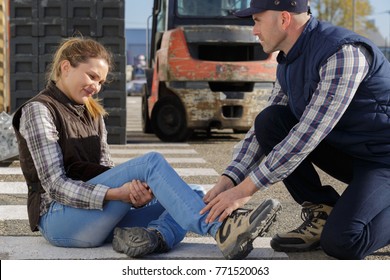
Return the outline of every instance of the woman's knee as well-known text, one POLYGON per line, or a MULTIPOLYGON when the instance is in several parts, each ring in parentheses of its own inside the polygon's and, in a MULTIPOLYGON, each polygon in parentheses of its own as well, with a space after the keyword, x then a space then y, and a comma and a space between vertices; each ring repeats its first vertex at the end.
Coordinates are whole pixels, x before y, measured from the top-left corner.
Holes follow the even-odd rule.
POLYGON ((150 152, 149 152, 143 155, 146 158, 150 161, 154 161, 152 162, 163 160, 164 158, 164 156, 158 152, 152 151, 150 152))

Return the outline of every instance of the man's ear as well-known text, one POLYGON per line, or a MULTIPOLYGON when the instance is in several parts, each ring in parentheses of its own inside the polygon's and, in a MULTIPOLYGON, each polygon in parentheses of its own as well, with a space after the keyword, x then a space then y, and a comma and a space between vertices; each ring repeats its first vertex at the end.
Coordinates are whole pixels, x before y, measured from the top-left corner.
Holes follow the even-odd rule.
POLYGON ((283 11, 281 14, 282 27, 285 31, 287 29, 291 22, 292 17, 290 13, 286 11, 283 11))

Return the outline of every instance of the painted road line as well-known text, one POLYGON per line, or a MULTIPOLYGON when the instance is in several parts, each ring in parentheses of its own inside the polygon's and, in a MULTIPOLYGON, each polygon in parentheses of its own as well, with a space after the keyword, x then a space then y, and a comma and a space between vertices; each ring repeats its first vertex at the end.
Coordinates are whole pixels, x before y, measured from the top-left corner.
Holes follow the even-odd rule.
POLYGON ((155 149, 151 148, 145 149, 140 149, 136 148, 138 149, 110 149, 110 151, 111 155, 118 154, 135 154, 139 155, 144 154, 151 152, 157 152, 161 154, 197 154, 196 150, 190 149, 155 149))
POLYGON ((27 209, 26 205, 0 205, 0 220, 27 220, 28 218, 27 209))
MULTIPOLYGON (((200 158, 165 158, 170 164, 177 163, 186 163, 199 164, 203 164, 207 162, 204 159, 200 158)), ((119 158, 115 157, 117 158, 112 158, 113 162, 117 165, 125 162, 131 159, 132 158, 119 158)))
POLYGON ((22 174, 22 171, 20 167, 0 167, 0 175, 18 175, 22 174))
POLYGON ((122 147, 124 149, 130 148, 149 147, 164 147, 162 148, 169 147, 190 147, 190 144, 186 143, 142 143, 140 144, 127 144, 123 145, 117 144, 119 145, 111 144, 108 146, 111 148, 120 148, 122 147))
POLYGON ((27 186, 25 182, 0 182, 0 194, 27 194, 27 186))
POLYGON ((219 175, 214 169, 210 168, 175 168, 175 171, 182 177, 201 176, 219 176, 219 175))
MULTIPOLYGON (((27 194, 27 186, 25 182, 0 182, 0 194, 27 194)), ((204 185, 199 185, 201 186, 207 191, 211 189, 214 185, 212 184, 202 184, 204 185)))
MULTIPOLYGON (((25 182, 0 182, 0 194, 27 194, 27 186, 25 182)), ((201 186, 207 191, 211 189, 214 185, 212 184, 202 184, 204 185, 199 185, 201 186)))
MULTIPOLYGON (((219 175, 214 169, 210 168, 175 168, 176 172, 180 175, 179 176, 185 177, 196 176, 217 176, 219 175)), ((0 167, 0 175, 19 175, 23 174, 21 168, 11 167, 13 168, 7 167, 0 167)))

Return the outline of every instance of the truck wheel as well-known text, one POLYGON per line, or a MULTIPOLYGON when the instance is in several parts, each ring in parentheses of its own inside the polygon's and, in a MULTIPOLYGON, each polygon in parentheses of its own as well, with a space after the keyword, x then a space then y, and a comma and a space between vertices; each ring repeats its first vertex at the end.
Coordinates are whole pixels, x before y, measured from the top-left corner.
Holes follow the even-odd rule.
POLYGON ((180 142, 184 141, 188 138, 189 134, 189 130, 187 128, 185 112, 183 107, 180 102, 176 97, 172 96, 166 96, 158 100, 153 109, 151 121, 153 130, 157 137, 166 142, 180 142))
POLYGON ((148 105, 146 93, 145 89, 146 85, 144 85, 144 91, 142 95, 142 129, 144 133, 153 133, 153 130, 151 125, 151 121, 148 114, 148 105))

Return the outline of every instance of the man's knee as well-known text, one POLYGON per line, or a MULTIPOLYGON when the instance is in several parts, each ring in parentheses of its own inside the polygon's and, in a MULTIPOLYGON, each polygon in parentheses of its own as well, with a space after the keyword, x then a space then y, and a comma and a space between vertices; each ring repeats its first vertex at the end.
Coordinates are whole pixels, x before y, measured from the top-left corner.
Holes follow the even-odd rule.
POLYGON ((361 241, 362 243, 361 233, 350 231, 341 231, 333 227, 325 226, 323 231, 321 235, 321 247, 326 254, 335 258, 340 259, 354 260, 355 259, 363 259, 364 257, 361 251, 361 241))
POLYGON ((271 127, 273 127, 272 123, 274 123, 276 119, 280 118, 281 117, 281 113, 284 109, 284 106, 270 106, 268 107, 267 107, 258 114, 255 120, 255 129, 256 131, 260 131, 264 129, 268 129, 271 127))
POLYGON ((274 105, 266 108, 260 112, 257 116, 255 120, 255 135, 261 147, 266 150, 271 149, 282 140, 286 137, 290 130, 297 122, 297 121, 287 106, 274 105))

